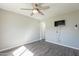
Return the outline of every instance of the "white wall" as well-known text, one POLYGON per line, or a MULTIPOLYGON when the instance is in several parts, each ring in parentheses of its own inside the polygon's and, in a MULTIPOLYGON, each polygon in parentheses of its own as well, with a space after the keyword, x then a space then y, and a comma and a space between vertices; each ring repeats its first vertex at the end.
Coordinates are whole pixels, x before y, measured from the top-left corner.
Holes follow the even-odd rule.
POLYGON ((46 41, 57 44, 64 45, 65 46, 74 48, 79 49, 79 11, 73 11, 75 12, 65 14, 63 15, 58 16, 50 18, 50 19, 46 21, 46 33, 45 31, 46 35, 45 33, 46 39, 46 41), (61 20, 62 20, 65 19, 66 23, 66 25, 61 27, 62 28, 58 27, 59 28, 55 27, 54 26, 54 21, 61 20), (78 24, 78 28, 76 30, 75 28, 75 24, 78 24), (60 31, 60 29, 61 29, 61 30, 60 31), (59 37, 59 35, 60 35, 60 36, 59 37))
POLYGON ((3 50, 11 48, 25 44, 35 41, 39 40, 40 38, 40 22, 38 20, 30 18, 26 16, 20 15, 16 13, 10 12, 0 9, 0 51, 3 50))
POLYGON ((46 25, 44 21, 40 21, 40 37, 41 41, 43 39, 45 39, 45 29, 46 25))

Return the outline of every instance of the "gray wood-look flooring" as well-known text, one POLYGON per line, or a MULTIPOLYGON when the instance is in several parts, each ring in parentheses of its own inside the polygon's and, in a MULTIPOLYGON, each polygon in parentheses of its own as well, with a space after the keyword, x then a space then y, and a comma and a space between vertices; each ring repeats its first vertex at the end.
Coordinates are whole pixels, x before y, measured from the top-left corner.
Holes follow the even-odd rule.
MULTIPOLYGON (((79 50, 77 50, 70 48, 58 45, 51 43, 43 41, 36 41, 38 42, 34 42, 29 44, 23 45, 25 47, 31 52, 33 53, 33 56, 79 56, 79 50)), ((21 47, 18 47, 10 50, 8 50, 1 52, 0 51, 0 56, 14 56, 13 53, 15 51, 19 48, 21 47)), ((25 52, 23 51, 24 52, 20 54, 22 54, 25 52)), ((27 53, 27 52, 26 51, 26 53, 27 53)), ((15 54, 15 56, 16 56, 16 55, 15 54)), ((26 56, 27 56, 27 55, 26 54, 26 56)))

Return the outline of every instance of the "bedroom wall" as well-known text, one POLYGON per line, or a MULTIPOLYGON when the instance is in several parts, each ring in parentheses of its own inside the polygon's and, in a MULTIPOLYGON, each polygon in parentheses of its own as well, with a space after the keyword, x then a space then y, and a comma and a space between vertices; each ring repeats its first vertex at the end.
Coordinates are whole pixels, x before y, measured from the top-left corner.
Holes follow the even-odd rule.
POLYGON ((30 18, 26 16, 21 15, 16 13, 7 11, 0 9, 0 51, 4 50, 18 46, 29 43, 36 41, 38 41, 40 38, 40 22, 38 20, 31 18, 30 18))
POLYGON ((45 39, 45 28, 46 26, 44 21, 40 21, 40 40, 45 39))
POLYGON ((79 49, 79 11, 73 11, 75 12, 68 13, 63 15, 52 17, 48 20, 44 22, 46 22, 46 28, 45 35, 46 41, 53 43, 62 45, 73 48, 78 49, 79 49), (62 20, 65 19, 66 23, 66 25, 65 26, 55 27, 54 26, 54 21, 61 20, 62 20), (78 25, 77 30, 75 27, 76 23, 78 25))

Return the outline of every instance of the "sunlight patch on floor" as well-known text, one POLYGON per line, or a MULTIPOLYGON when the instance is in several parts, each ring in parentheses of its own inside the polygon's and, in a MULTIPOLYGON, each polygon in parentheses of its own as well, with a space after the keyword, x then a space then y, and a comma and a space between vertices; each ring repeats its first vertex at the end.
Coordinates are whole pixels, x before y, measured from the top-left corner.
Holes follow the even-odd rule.
POLYGON ((13 52, 13 55, 16 56, 33 56, 33 54, 30 50, 23 46, 19 48, 13 52))

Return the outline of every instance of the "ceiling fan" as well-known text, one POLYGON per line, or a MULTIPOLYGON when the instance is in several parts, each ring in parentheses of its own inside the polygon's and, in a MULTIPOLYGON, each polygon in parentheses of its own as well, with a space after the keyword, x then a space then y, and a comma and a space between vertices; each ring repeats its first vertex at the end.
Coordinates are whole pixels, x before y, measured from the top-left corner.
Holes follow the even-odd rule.
POLYGON ((49 8, 49 6, 42 6, 42 4, 38 3, 40 4, 36 3, 32 3, 32 7, 34 7, 32 9, 22 8, 20 9, 23 10, 32 10, 32 13, 30 15, 32 16, 37 13, 42 14, 40 15, 44 15, 44 13, 40 10, 45 10, 49 8))

